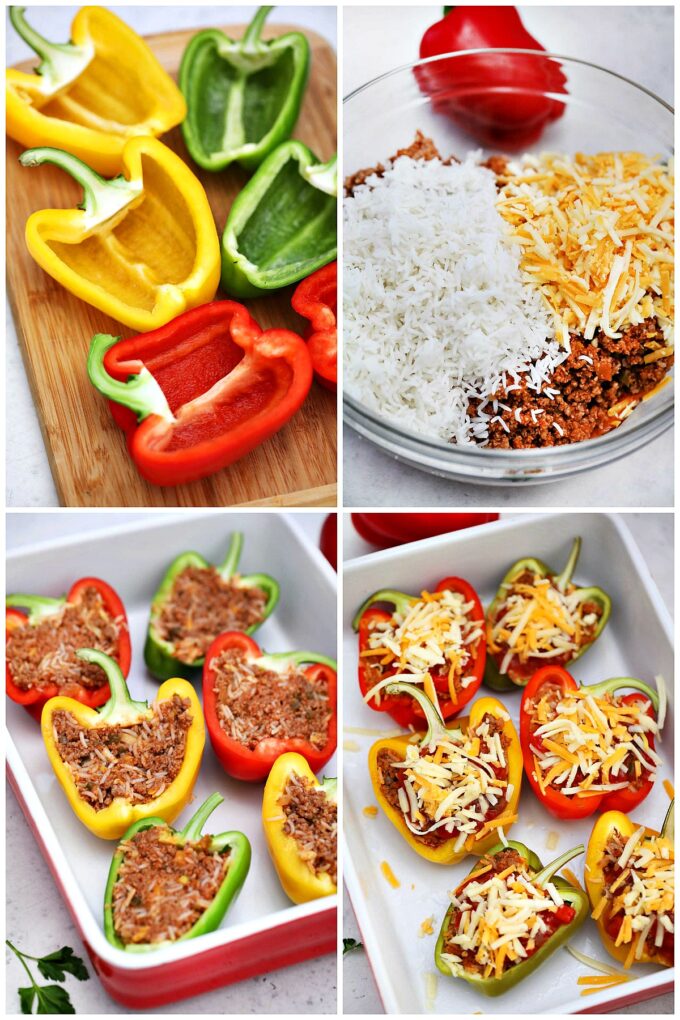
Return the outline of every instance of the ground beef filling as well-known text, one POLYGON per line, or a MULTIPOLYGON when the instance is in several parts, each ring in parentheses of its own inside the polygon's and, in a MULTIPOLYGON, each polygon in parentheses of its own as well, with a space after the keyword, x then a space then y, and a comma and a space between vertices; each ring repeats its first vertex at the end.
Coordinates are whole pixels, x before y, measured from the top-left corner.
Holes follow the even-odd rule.
POLYGON ((299 856, 315 875, 329 874, 333 884, 337 886, 337 804, 304 777, 291 773, 278 801, 285 815, 284 832, 292 836, 299 848, 299 856))
POLYGON ((58 709, 53 716, 54 735, 59 755, 72 774, 79 796, 98 811, 110 805, 119 796, 131 803, 146 803, 161 795, 179 774, 185 755, 187 736, 192 720, 190 701, 175 694, 172 698, 155 706, 151 717, 129 726, 82 727, 70 712, 58 709))
POLYGON ((125 856, 119 870, 112 897, 113 919, 116 934, 124 944, 155 944, 178 939, 192 928, 211 905, 221 886, 229 867, 229 854, 211 851, 211 837, 206 835, 200 841, 177 844, 169 835, 168 830, 158 826, 143 830, 121 844, 125 856))
POLYGON ((241 588, 233 579, 225 581, 214 567, 203 568, 188 566, 174 580, 170 595, 163 605, 155 625, 156 635, 174 646, 174 654, 179 661, 190 664, 203 657, 216 636, 227 630, 247 631, 251 627, 262 622, 267 601, 267 594, 258 587, 241 588))
POLYGON ((326 681, 320 680, 310 681, 302 671, 294 667, 282 674, 266 669, 254 662, 249 662, 240 649, 227 649, 213 663, 218 718, 223 729, 231 738, 253 751, 261 741, 274 737, 281 739, 301 738, 308 741, 317 749, 324 748, 328 740, 328 729, 332 714, 326 681))
POLYGON ((93 648, 114 657, 117 651, 120 632, 124 624, 123 619, 112 617, 97 589, 91 586, 83 589, 77 603, 66 602, 61 610, 45 618, 36 625, 27 624, 12 630, 6 645, 6 656, 14 684, 22 690, 41 690, 56 683, 62 693, 68 694, 70 689, 80 686, 94 691, 107 683, 106 673, 99 666, 84 662, 75 655, 76 649, 93 648))

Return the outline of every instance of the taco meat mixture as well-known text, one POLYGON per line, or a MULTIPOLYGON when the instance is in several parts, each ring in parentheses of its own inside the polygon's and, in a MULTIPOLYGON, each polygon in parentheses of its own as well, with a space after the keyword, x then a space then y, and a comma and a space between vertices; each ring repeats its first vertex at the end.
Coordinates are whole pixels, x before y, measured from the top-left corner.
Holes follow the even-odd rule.
POLYGON ((298 846, 301 858, 315 875, 329 874, 334 885, 337 885, 337 804, 322 791, 318 789, 305 777, 292 773, 286 783, 278 802, 282 806, 285 817, 284 831, 293 837, 298 846))

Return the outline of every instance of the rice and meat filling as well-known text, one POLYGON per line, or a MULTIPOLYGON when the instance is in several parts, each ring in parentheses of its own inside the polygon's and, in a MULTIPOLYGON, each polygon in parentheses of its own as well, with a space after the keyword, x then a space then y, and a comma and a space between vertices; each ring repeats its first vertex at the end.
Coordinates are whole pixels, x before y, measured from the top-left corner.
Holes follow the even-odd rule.
POLYGON ((462 731, 450 730, 450 739, 422 748, 408 744, 403 758, 394 748, 382 747, 377 756, 378 777, 383 794, 390 805, 403 816, 406 825, 423 845, 435 847, 448 840, 455 839, 455 851, 474 839, 505 811, 514 791, 508 780, 507 737, 503 731, 503 720, 487 712, 474 730, 462 731))
POLYGON ((173 644, 175 656, 181 661, 190 664, 204 657, 216 636, 228 630, 245 631, 262 622, 267 599, 266 593, 257 587, 241 587, 235 579, 224 580, 215 568, 188 566, 175 577, 169 597, 163 604, 155 625, 155 632, 163 640, 173 644))
POLYGON ((93 585, 83 588, 77 602, 66 602, 60 610, 44 618, 35 625, 28 623, 12 630, 6 645, 6 657, 14 684, 22 690, 42 689, 55 683, 66 694, 70 685, 78 685, 94 691, 107 683, 106 673, 97 665, 84 662, 74 654, 80 648, 93 648, 115 658, 123 619, 111 617, 98 590, 93 585))
POLYGON ((311 680, 298 668, 292 667, 285 672, 276 672, 249 661, 240 649, 226 649, 213 663, 218 720, 228 736, 253 751, 260 742, 269 738, 288 739, 297 738, 307 740, 317 749, 323 749, 328 741, 328 729, 332 714, 327 685, 323 679, 311 680))
POLYGON ((142 830, 120 845, 125 856, 119 869, 112 897, 113 922, 116 934, 124 944, 154 944, 177 940, 192 928, 211 905, 223 882, 229 867, 229 854, 211 850, 211 837, 207 835, 194 842, 178 843, 163 827, 156 826, 142 830))
POLYGON ((458 443, 513 449, 563 445, 593 438, 619 426, 641 400, 661 386, 673 364, 673 170, 638 153, 601 153, 594 156, 527 156, 515 161, 499 156, 443 160, 434 143, 418 131, 415 142, 382 165, 358 171, 345 182, 345 368, 348 391, 360 401, 412 431, 458 443))
POLYGON ((329 874, 333 884, 337 886, 337 804, 322 791, 314 786, 308 779, 293 772, 289 777, 278 801, 285 815, 284 832, 290 835, 297 844, 300 857, 315 875, 329 874))
POLYGON ((161 795, 178 776, 184 760, 188 732, 193 720, 190 701, 175 694, 172 698, 154 706, 152 716, 132 725, 83 727, 69 711, 59 710, 53 714, 54 735, 59 755, 70 771, 80 797, 98 811, 108 807, 118 796, 131 803, 146 803, 161 795))

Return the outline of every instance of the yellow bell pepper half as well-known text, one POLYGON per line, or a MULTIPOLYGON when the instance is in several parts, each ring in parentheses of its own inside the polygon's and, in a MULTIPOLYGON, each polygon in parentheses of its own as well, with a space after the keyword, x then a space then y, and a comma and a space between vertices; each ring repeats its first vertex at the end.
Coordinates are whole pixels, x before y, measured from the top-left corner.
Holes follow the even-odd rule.
POLYGON ((123 148, 128 138, 136 136, 158 136, 182 122, 187 114, 183 95, 143 39, 115 15, 101 7, 84 7, 77 13, 71 28, 72 43, 55 44, 43 38, 26 23, 23 7, 10 7, 10 18, 15 29, 41 59, 35 74, 9 69, 6 74, 6 127, 8 135, 26 146, 56 146, 64 149, 104 175, 118 174, 123 166, 123 148))
POLYGON ((216 292, 220 274, 220 248, 212 212, 201 184, 178 155, 154 138, 133 138, 126 143, 123 153, 125 175, 106 181, 78 159, 61 150, 49 148, 29 149, 19 158, 24 167, 51 163, 70 173, 83 188, 84 198, 79 209, 42 210, 31 214, 26 225, 26 243, 33 258, 49 274, 73 294, 138 332, 147 332, 167 323, 184 311, 210 301, 216 292))
POLYGON ((469 836, 460 850, 454 850, 457 834, 436 845, 429 846, 412 833, 405 821, 403 813, 392 805, 385 795, 378 765, 378 754, 385 749, 395 751, 403 761, 407 747, 417 738, 422 747, 441 739, 450 739, 450 734, 435 707, 422 690, 412 684, 397 682, 385 689, 390 693, 409 693, 418 701, 425 713, 428 729, 425 734, 406 734, 398 737, 381 739, 374 743, 369 752, 369 773, 377 801, 389 820, 412 849, 422 857, 434 863, 446 865, 455 864, 470 854, 482 855, 498 843, 498 827, 503 826, 505 833, 509 830, 516 819, 523 772, 523 762, 519 738, 508 713, 500 701, 491 697, 483 697, 472 704, 469 716, 456 719, 451 729, 461 729, 464 734, 470 729, 475 730, 487 713, 503 720, 503 733, 509 742, 505 750, 508 764, 508 783, 514 787, 504 810, 494 821, 494 827, 469 836))
POLYGON ((285 816, 279 801, 291 774, 297 774, 323 792, 333 802, 337 803, 337 779, 325 779, 319 784, 304 757, 297 753, 289 752, 278 757, 270 772, 264 789, 262 815, 264 832, 269 851, 283 889, 290 899, 297 904, 337 893, 337 887, 328 873, 316 874, 300 856, 299 847, 293 836, 284 831, 285 816))
POLYGON ((190 701, 192 721, 187 734, 183 763, 177 776, 158 797, 143 803, 132 803, 118 796, 105 808, 96 810, 80 796, 70 768, 60 756, 54 732, 54 714, 59 711, 69 712, 85 730, 100 727, 130 726, 152 716, 154 710, 145 703, 131 700, 125 680, 116 662, 104 653, 89 649, 82 649, 77 653, 84 661, 96 663, 107 672, 112 697, 98 712, 69 697, 57 696, 45 703, 41 718, 41 729, 50 762, 76 816, 94 834, 103 839, 119 839, 135 821, 150 817, 159 817, 171 824, 190 801, 199 770, 205 741, 205 725, 200 703, 192 685, 182 678, 169 679, 159 689, 155 704, 170 700, 175 694, 190 701))

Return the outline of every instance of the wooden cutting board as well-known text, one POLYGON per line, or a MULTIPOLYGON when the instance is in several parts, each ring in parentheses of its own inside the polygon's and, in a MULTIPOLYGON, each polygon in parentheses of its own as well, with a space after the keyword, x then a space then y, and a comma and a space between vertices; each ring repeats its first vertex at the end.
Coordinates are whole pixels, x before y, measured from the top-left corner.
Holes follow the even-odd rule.
MULTIPOLYGON (((128 454, 123 434, 113 421, 105 399, 90 384, 86 371, 86 359, 92 335, 101 332, 128 337, 135 333, 70 294, 35 264, 25 247, 24 230, 27 217, 35 210, 76 206, 83 192, 63 171, 50 167, 23 169, 17 161, 23 147, 7 139, 7 258, 8 292, 24 360, 60 501, 63 506, 217 506, 240 505, 285 506, 328 506, 336 503, 336 397, 314 382, 303 407, 278 434, 232 466, 202 481, 170 488, 152 486, 141 478, 128 454)), ((325 161, 336 150, 336 61, 333 49, 319 36, 305 29, 312 51, 311 75, 295 135, 325 161)), ((197 168, 186 151, 179 127, 161 138, 184 159, 205 186, 220 237, 232 202, 248 177, 238 166, 215 175, 197 168)), ((245 302, 261 327, 283 326, 303 333, 305 323, 290 308, 291 287, 263 299, 245 302)), ((175 79, 183 52, 194 31, 177 31, 146 38, 163 66, 175 79)), ((278 24, 263 30, 264 38, 283 34, 292 28, 278 24)), ((235 39, 244 34, 245 26, 229 26, 224 30, 235 39)), ((23 71, 33 69, 35 60, 19 65, 23 71)), ((13 397, 8 393, 9 414, 13 397)))

